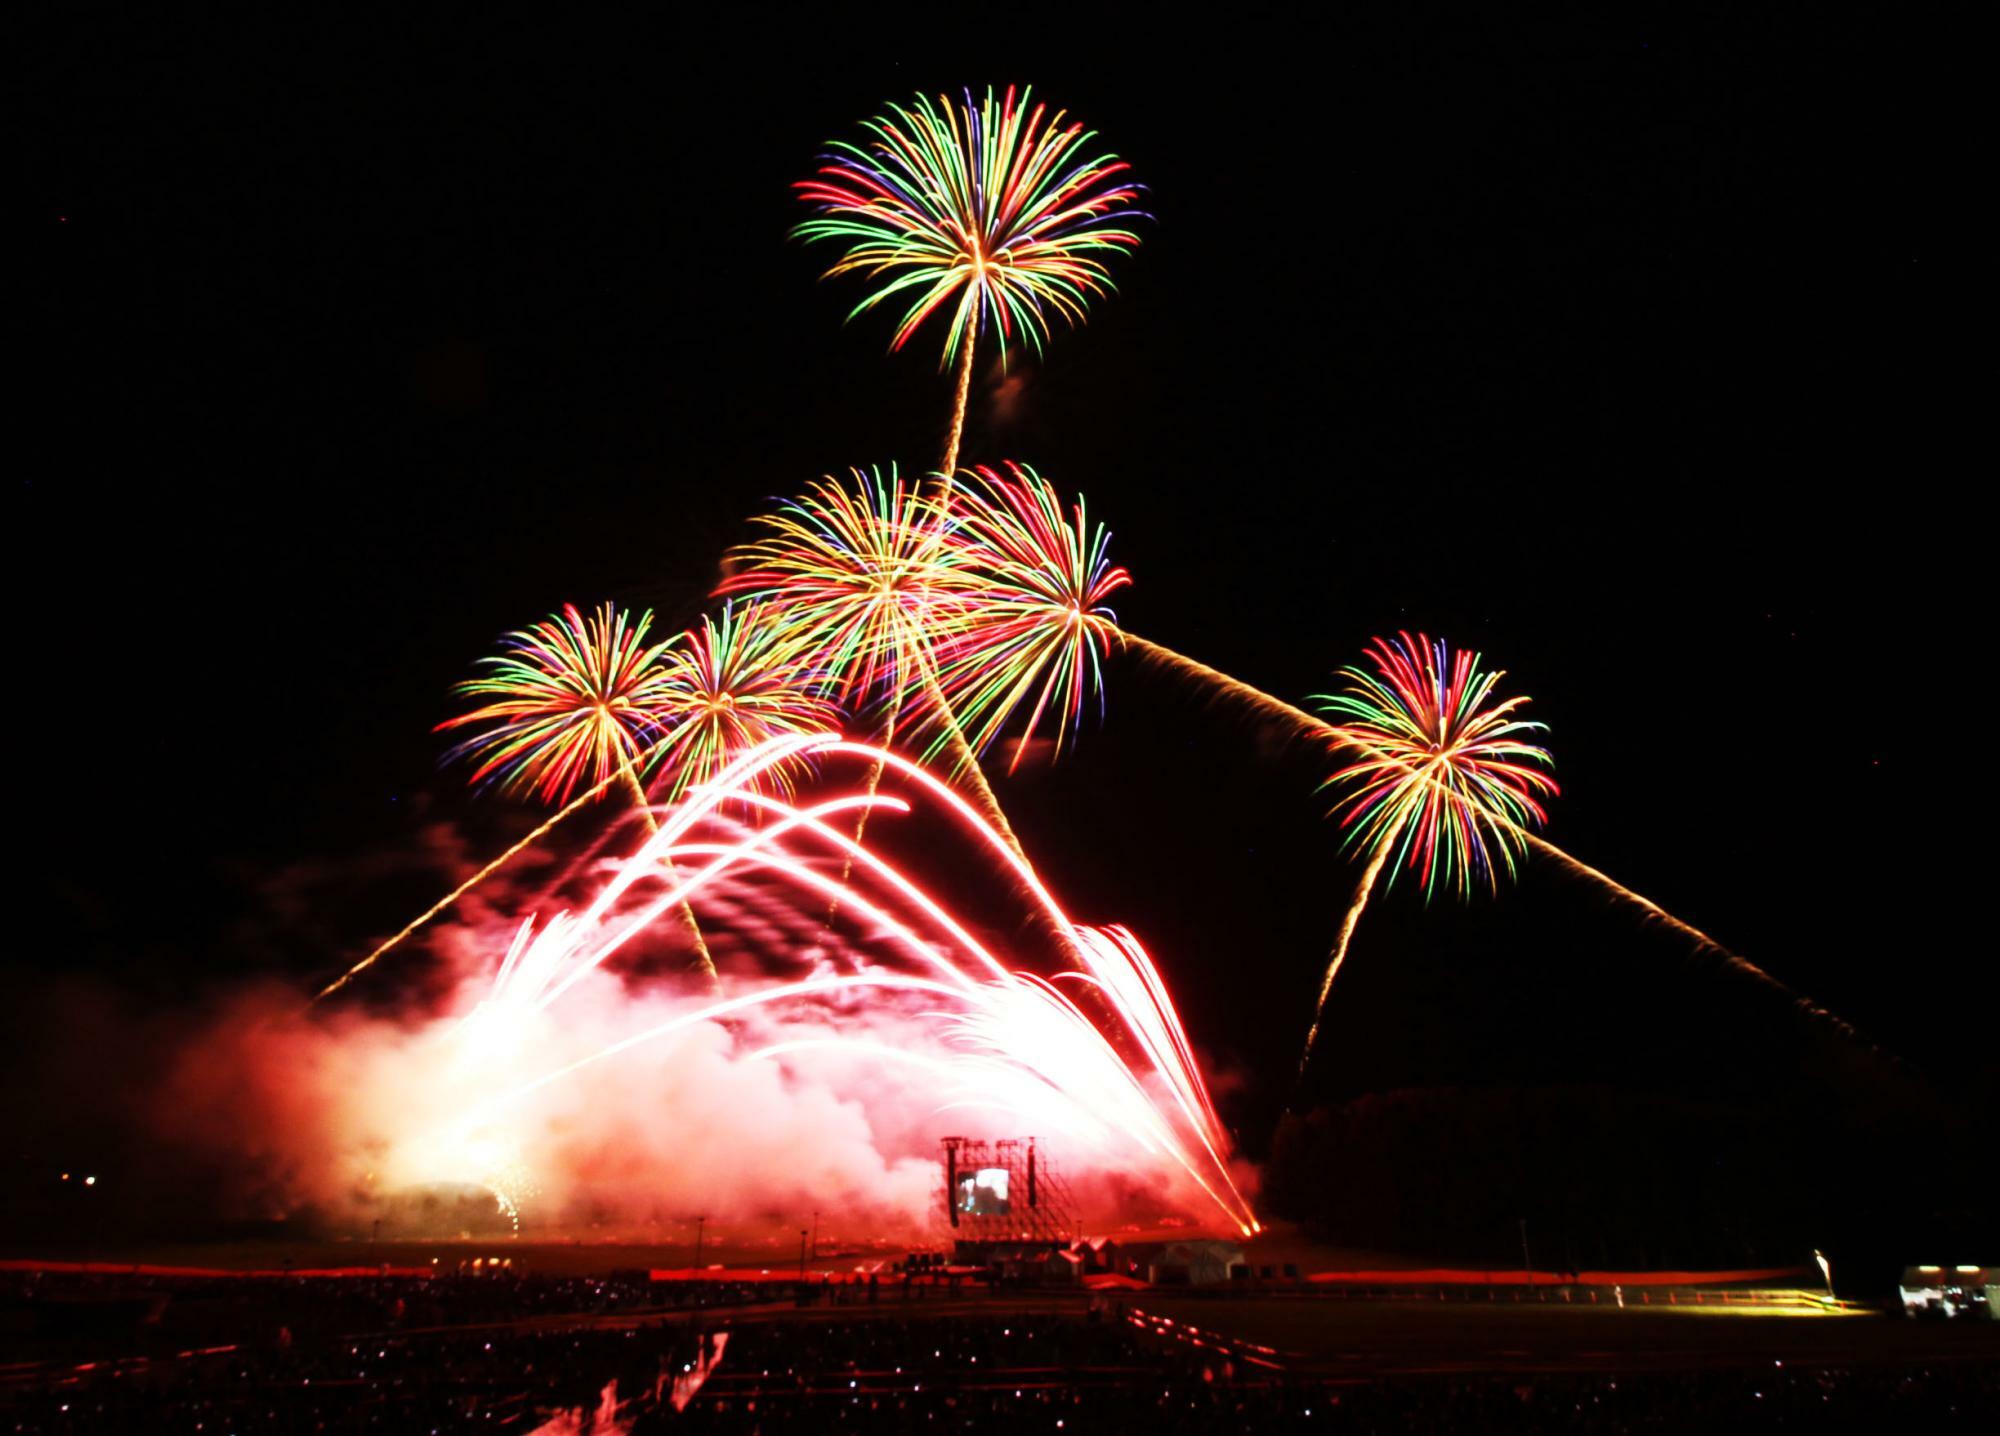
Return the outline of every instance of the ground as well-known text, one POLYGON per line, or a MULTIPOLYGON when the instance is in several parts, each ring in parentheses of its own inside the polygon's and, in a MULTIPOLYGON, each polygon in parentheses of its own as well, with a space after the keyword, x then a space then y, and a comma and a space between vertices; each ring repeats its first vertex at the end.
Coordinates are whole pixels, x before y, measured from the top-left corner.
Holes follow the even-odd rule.
MULTIPOLYGON (((1642 1302, 1665 1299, 1665 1292, 1628 1291, 1623 1309, 1611 1296, 1500 1288, 1465 1291, 1446 1299, 1431 1289, 1368 1299, 1324 1287, 1302 1295, 1221 1291, 1205 1294, 1134 1290, 1099 1297, 1234 1342, 1272 1348, 1287 1366, 1336 1376, 1481 1371, 1685 1369, 1710 1365, 1914 1363, 1962 1358, 2000 1359, 2000 1323, 1918 1322, 1880 1311, 1829 1314, 1804 1303, 1785 1309, 1662 1308, 1642 1302)), ((520 1274, 567 1276, 693 1266, 693 1244, 602 1241, 541 1241, 494 1239, 419 1242, 315 1241, 147 1245, 89 1252, 9 1249, 4 1255, 245 1270, 380 1266, 453 1269, 475 1258, 509 1257, 520 1274)), ((1280 1230, 1251 1244, 1251 1260, 1257 1264, 1295 1262, 1305 1271, 1408 1266, 1384 1255, 1325 1247, 1280 1230)), ((700 1263, 751 1272, 796 1273, 800 1260, 796 1230, 748 1242, 732 1237, 702 1244, 700 1263)), ((924 1303, 924 1312, 1082 1311, 1090 1296, 1008 1294, 924 1303)), ((817 1257, 808 1252, 807 1271, 834 1276, 907 1250, 903 1243, 863 1245, 823 1235, 817 1257)), ((898 1304, 819 1306, 814 1313, 846 1320, 895 1314, 898 1304)), ((787 1319, 782 1308, 737 1319, 787 1319)))
POLYGON ((1937 1360, 2000 1360, 2000 1324, 1989 1322, 1919 1322, 1880 1312, 1838 1316, 1608 1305, 1587 1306, 1445 1301, 1170 1297, 1134 1292, 1133 1306, 1201 1330, 1277 1349, 1288 1366, 1360 1377, 1443 1372, 1683 1370, 1709 1366, 1915 1364, 1937 1360))

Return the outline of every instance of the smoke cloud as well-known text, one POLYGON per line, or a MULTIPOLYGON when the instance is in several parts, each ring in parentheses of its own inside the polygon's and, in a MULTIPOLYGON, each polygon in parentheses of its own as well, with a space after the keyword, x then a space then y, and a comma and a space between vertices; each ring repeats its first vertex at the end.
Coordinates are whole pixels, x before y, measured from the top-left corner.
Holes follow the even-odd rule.
MULTIPOLYGON (((311 1222, 330 1230, 420 1236, 427 1194, 469 1192, 523 1232, 641 1234, 703 1214, 722 1225, 794 1225, 818 1211, 828 1233, 920 1241, 943 1221, 939 1137, 1038 1136, 1091 1222, 1151 1221, 1175 1211, 1214 1220, 1213 1202, 1190 1177, 1121 1131, 1061 1129, 1060 1104, 1028 1080, 1025 1103, 995 1103, 992 1088, 954 1080, 968 1060, 964 1025, 933 994, 854 985, 701 1019, 714 997, 690 977, 680 925, 664 915, 544 1008, 519 980, 560 912, 578 910, 629 857, 631 833, 612 824, 590 849, 560 862, 540 854, 486 883, 339 1002, 311 1006, 308 987, 252 980, 167 1011, 134 1012, 102 990, 68 992, 59 1022, 116 1054, 116 1077, 91 1121, 136 1130, 132 1176, 197 1197, 216 1218, 311 1222), (520 938, 513 987, 499 981, 520 938)), ((720 879, 701 893, 700 920, 732 997, 810 978, 849 979, 913 965, 851 913, 830 930, 825 899, 764 878, 720 879)), ((429 824, 405 850, 351 866, 316 864, 278 873, 265 885, 263 910, 243 927, 248 946, 278 948, 288 933, 316 950, 332 947, 319 927, 355 887, 448 887, 473 868, 472 847, 446 824, 429 824)), ((611 913, 614 922, 658 897, 659 880, 645 880, 611 913)))

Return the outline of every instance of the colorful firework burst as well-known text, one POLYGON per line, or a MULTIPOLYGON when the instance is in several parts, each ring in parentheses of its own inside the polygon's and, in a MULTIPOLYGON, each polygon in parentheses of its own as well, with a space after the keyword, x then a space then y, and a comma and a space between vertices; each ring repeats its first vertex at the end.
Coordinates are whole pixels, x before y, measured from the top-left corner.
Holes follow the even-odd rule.
POLYGON ((1547 821, 1540 799, 1557 794, 1548 750, 1528 740, 1547 726, 1514 716, 1526 696, 1494 702, 1494 688, 1504 671, 1481 672, 1479 654, 1452 650, 1441 640, 1406 633, 1374 640, 1367 650, 1376 672, 1345 666, 1348 687, 1340 694, 1314 696, 1326 712, 1344 718, 1338 733, 1363 755, 1327 780, 1341 789, 1342 824, 1350 843, 1390 855, 1389 880, 1405 869, 1421 873, 1427 898, 1442 884, 1466 897, 1476 881, 1497 889, 1500 867, 1511 876, 1523 845, 1522 829, 1547 821))
POLYGON ((954 631, 965 619, 965 582, 957 549, 946 541, 946 527, 938 505, 901 479, 892 464, 886 477, 877 469, 854 468, 845 480, 829 476, 813 483, 804 495, 756 519, 765 535, 731 551, 735 570, 716 591, 757 596, 800 651, 814 651, 824 691, 852 710, 877 699, 899 707, 929 684, 929 646, 954 631))
POLYGON ((1090 299, 1112 288, 1104 257, 1136 247, 1137 236, 1116 223, 1134 215, 1139 188, 1121 177, 1130 167, 1110 154, 1094 153, 1092 132, 1010 87, 998 101, 989 86, 984 100, 918 97, 864 123, 864 143, 835 142, 815 177, 794 186, 820 213, 793 231, 807 241, 832 240, 847 248, 826 275, 858 273, 875 286, 848 317, 895 299, 909 299, 890 346, 898 350, 933 313, 947 313, 943 365, 984 328, 997 330, 1003 356, 1009 340, 1021 335, 1039 351, 1051 311, 1080 325, 1090 299))
POLYGON ((437 731, 487 725, 448 751, 446 762, 463 758, 474 763, 473 785, 496 784, 503 792, 534 795, 550 803, 566 802, 579 787, 602 782, 639 758, 662 731, 658 716, 666 675, 663 655, 668 643, 647 644, 651 611, 636 616, 608 602, 587 618, 573 604, 528 628, 504 636, 500 654, 481 660, 486 672, 457 686, 459 694, 492 701, 437 725, 437 731))
MULTIPOLYGON (((665 655, 665 673, 656 695, 657 715, 665 731, 646 758, 649 773, 665 778, 667 800, 677 801, 688 787, 709 781, 742 753, 774 738, 830 731, 837 722, 837 709, 823 695, 811 648, 801 642, 798 628, 786 625, 770 603, 725 603, 719 617, 704 616, 699 627, 686 632, 665 655)), ((759 771, 766 791, 789 796, 796 765, 778 764, 759 771)))
POLYGON ((1119 630, 1106 600, 1132 580, 1127 570, 1107 563, 1107 530, 1089 523, 1082 497, 1066 512, 1053 487, 1030 466, 1007 462, 1003 472, 985 466, 964 472, 956 482, 951 540, 974 587, 964 623, 943 648, 939 662, 940 689, 974 750, 983 751, 1017 712, 1028 711, 1010 771, 1045 718, 1052 724, 1058 756, 1067 732, 1074 733, 1089 699, 1102 700, 1101 656, 1119 630))

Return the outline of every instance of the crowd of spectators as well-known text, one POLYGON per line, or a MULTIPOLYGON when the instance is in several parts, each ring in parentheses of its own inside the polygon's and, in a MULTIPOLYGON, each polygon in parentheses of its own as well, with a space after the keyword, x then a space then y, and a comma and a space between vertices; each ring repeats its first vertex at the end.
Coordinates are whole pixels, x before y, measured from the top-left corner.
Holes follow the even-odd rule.
POLYGON ((789 1289, 723 1279, 705 1282, 652 1283, 645 1272, 592 1276, 565 1276, 494 1268, 478 1272, 447 1270, 430 1277, 353 1275, 222 1278, 130 1273, 10 1273, 0 1288, 0 1305, 20 1335, 19 1354, 49 1357, 78 1352, 156 1356, 239 1341, 245 1331, 285 1332, 295 1340, 315 1340, 360 1331, 392 1331, 510 1321, 539 1316, 604 1315, 641 1310, 742 1305, 790 1295, 789 1289))
POLYGON ((830 1384, 795 1388, 774 1380, 755 1392, 712 1384, 678 1421, 657 1427, 711 1433, 799 1433, 833 1431, 909 1431, 1243 1433, 1308 1432, 1401 1433, 1699 1433, 1770 1429, 1814 1432, 1987 1431, 2000 1401, 2000 1372, 1968 1364, 1921 1370, 1788 1370, 1768 1375, 1731 1369, 1666 1373, 1533 1375, 1440 1374, 1401 1379, 1338 1382, 1259 1372, 1224 1381, 1154 1348, 1129 1351, 1122 1369, 1083 1369, 1038 1382, 1028 1372, 995 1370, 996 1381, 912 1382, 904 1388, 842 1390, 838 1371, 830 1384))
MULTIPOLYGON (((437 1330, 412 1322, 367 1336, 331 1336, 268 1317, 230 1348, 182 1358, 46 1370, 0 1389, 0 1428, 45 1432, 562 1431, 822 1432, 827 1431, 1470 1431, 1643 1432, 1774 1427, 1809 1430, 1983 1429, 2000 1402, 2000 1371, 1972 1364, 1917 1370, 1731 1369, 1639 1374, 1436 1375, 1340 1381, 1246 1363, 1223 1352, 1156 1340, 1109 1309, 1040 1314, 709 1310, 674 1315, 617 1313, 611 1303, 652 1295, 641 1288, 552 1282, 542 1295, 599 1300, 601 1310, 574 1320, 437 1330)), ((444 1279, 430 1297, 440 1312, 492 1316, 509 1285, 528 1293, 533 1280, 482 1278, 484 1290, 444 1279)))

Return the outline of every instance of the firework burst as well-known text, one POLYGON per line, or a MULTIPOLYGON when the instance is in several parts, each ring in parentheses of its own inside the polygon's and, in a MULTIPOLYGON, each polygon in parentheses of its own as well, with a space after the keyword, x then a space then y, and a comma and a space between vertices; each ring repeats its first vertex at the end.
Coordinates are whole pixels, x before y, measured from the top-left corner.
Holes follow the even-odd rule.
MULTIPOLYGON (((440 730, 482 723, 491 725, 453 748, 446 761, 463 756, 477 763, 473 783, 496 782, 502 791, 531 792, 549 803, 567 803, 578 786, 600 791, 621 780, 649 830, 657 826, 638 770, 668 733, 663 714, 674 696, 665 655, 674 640, 647 645, 651 611, 634 618, 608 602, 587 619, 572 604, 543 622, 505 637, 501 655, 487 660, 488 673, 460 685, 459 692, 494 700, 475 710, 438 725, 440 730)), ((715 966, 692 909, 682 904, 681 917, 698 969, 713 986, 715 966)))
MULTIPOLYGON (((770 602, 725 602, 719 617, 706 617, 672 646, 665 657, 665 673, 653 697, 664 734, 646 755, 647 772, 665 780, 667 800, 676 802, 690 786, 709 782, 738 755, 773 738, 826 731, 836 723, 837 709, 822 695, 812 647, 800 641, 801 626, 787 625, 770 602)), ((771 791, 789 795, 795 768, 776 764, 759 772, 771 791)))
POLYGON ((652 613, 634 615, 607 602, 587 618, 573 604, 528 628, 504 636, 500 653, 481 662, 486 672, 457 686, 460 695, 487 700, 471 711, 437 724, 437 731, 479 728, 449 751, 446 761, 467 760, 474 765, 470 781, 476 786, 496 785, 504 792, 563 804, 580 786, 590 787, 627 770, 661 732, 657 711, 666 674, 664 643, 647 644, 652 613))
POLYGON ((1374 640, 1367 650, 1376 672, 1346 666, 1344 693, 1315 696, 1328 712, 1350 720, 1334 729, 1337 743, 1359 755, 1325 784, 1345 791, 1340 805, 1347 844, 1365 849, 1369 858, 1330 955, 1300 1063, 1301 1075, 1310 1060, 1330 992, 1372 888, 1386 867, 1391 885, 1402 870, 1421 871, 1427 898, 1442 884, 1467 897, 1476 880, 1496 890, 1501 866, 1511 875, 1531 824, 1547 820, 1540 799, 1559 790, 1544 770, 1551 760, 1546 750, 1528 740, 1546 726, 1514 716, 1526 697, 1492 701, 1501 672, 1482 673, 1478 653, 1452 651, 1443 641, 1405 634, 1374 640))
POLYGON ((1388 882, 1406 870, 1421 875, 1427 897, 1445 886, 1466 897, 1477 883, 1495 890, 1502 868, 1511 876, 1524 845, 1523 830, 1547 821, 1541 800, 1559 791, 1546 770, 1551 760, 1547 750, 1530 740, 1546 726, 1516 716, 1526 697, 1495 701, 1494 691, 1502 671, 1482 672, 1478 653, 1451 650, 1443 641, 1405 634, 1373 640, 1368 650, 1375 672, 1351 666, 1340 670, 1349 683, 1341 694, 1315 696, 1360 754, 1326 783, 1341 791, 1342 822, 1350 845, 1389 852, 1388 882))
POLYGON ((1082 498, 1066 511, 1052 486, 1031 467, 1009 462, 1001 472, 987 466, 965 472, 956 483, 951 540, 974 590, 965 621, 944 647, 939 664, 939 689, 975 751, 983 751, 1018 712, 1027 711, 1010 771, 1045 718, 1053 729, 1057 755, 1092 698, 1102 707, 1101 656, 1119 631, 1106 600, 1132 580, 1128 572, 1107 562, 1108 533, 1090 525, 1082 498))
POLYGON ((1124 177, 1130 166, 1096 147, 1094 132, 1009 87, 998 100, 990 87, 983 100, 918 97, 865 122, 863 143, 835 142, 814 177, 794 186, 818 215, 796 227, 798 237, 845 246, 828 275, 858 274, 873 286, 852 314, 907 301, 890 345, 899 350, 933 314, 945 317, 943 366, 990 327, 1003 347, 1022 336, 1037 350, 1048 334, 1050 313, 1081 324, 1089 300, 1112 287, 1105 259, 1139 243, 1120 222, 1136 215, 1137 188, 1124 177))
MULTIPOLYGON (((1646 921, 1656 923, 1688 940, 1695 948, 1719 961, 1727 971, 1755 982, 1785 999, 1810 1020, 1827 1024, 1888 1062, 1898 1062, 1846 1021, 1699 928, 1525 827, 1512 830, 1527 850, 1554 863, 1561 872, 1596 885, 1603 893, 1638 910, 1646 921)), ((1142 661, 1290 737, 1351 754, 1370 755, 1374 750, 1362 743, 1359 726, 1338 726, 1246 683, 1127 631, 1122 631, 1122 646, 1142 661)), ((1350 911, 1336 955, 1336 964, 1360 910, 1358 905, 1350 911)), ((1496 810, 1495 821, 1506 827, 1496 810)), ((1363 901, 1368 884, 1364 874, 1363 901)))
POLYGON ((850 710, 885 701, 893 712, 926 685, 927 646, 956 629, 964 621, 966 584, 958 551, 946 541, 942 513, 891 467, 886 477, 878 470, 854 468, 846 479, 822 478, 802 496, 756 519, 764 534, 732 552, 734 571, 717 593, 754 595, 797 650, 814 652, 824 691, 850 710))
MULTIPOLYGON (((877 469, 853 469, 846 480, 823 478, 802 497, 758 519, 765 535, 732 552, 734 571, 717 591, 761 596, 802 646, 815 652, 829 693, 851 713, 879 704, 884 745, 895 741, 900 726, 907 741, 931 733, 934 750, 948 751, 954 772, 971 787, 985 816, 1019 856, 1023 850, 982 771, 939 682, 939 656, 971 620, 976 581, 966 572, 964 547, 952 541, 949 484, 936 499, 903 482, 892 465, 886 478, 877 469)), ((1060 949, 1074 946, 1069 930, 1050 923, 1049 938, 1060 949)))

